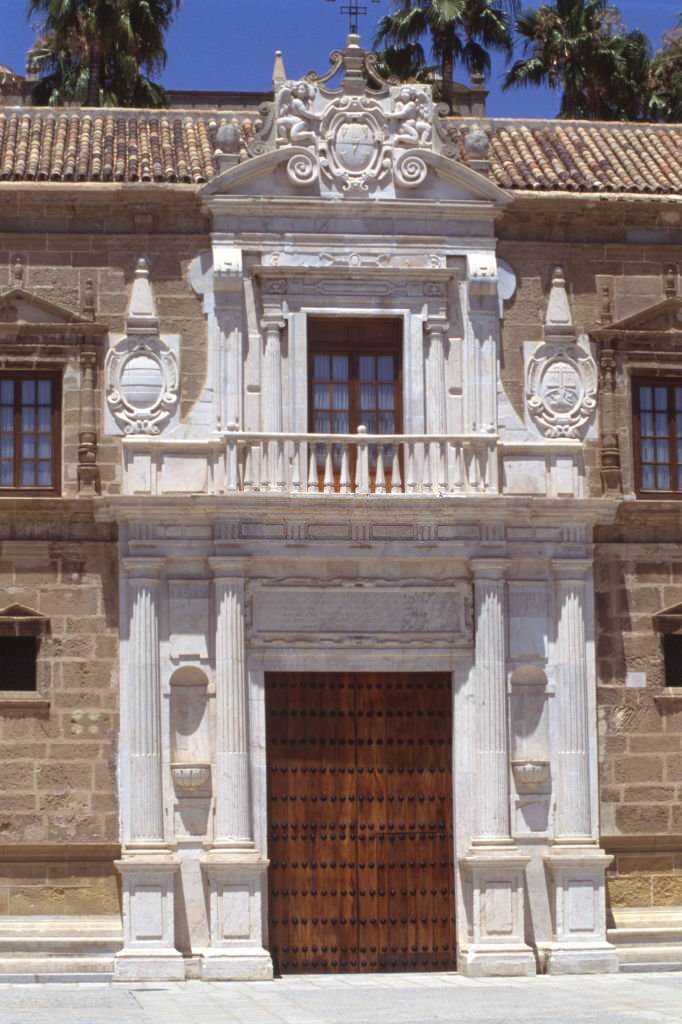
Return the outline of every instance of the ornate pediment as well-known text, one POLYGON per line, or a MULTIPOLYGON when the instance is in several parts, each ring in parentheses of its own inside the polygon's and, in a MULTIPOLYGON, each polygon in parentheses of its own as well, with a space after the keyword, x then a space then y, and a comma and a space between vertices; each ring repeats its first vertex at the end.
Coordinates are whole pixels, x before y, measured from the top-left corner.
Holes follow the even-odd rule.
POLYGON ((332 67, 326 75, 311 73, 300 81, 285 80, 277 84, 274 101, 258 137, 249 144, 245 161, 238 153, 238 141, 227 132, 219 141, 226 149, 217 154, 223 172, 202 190, 204 196, 235 195, 297 195, 364 199, 368 198, 403 199, 426 198, 505 205, 511 198, 486 177, 457 160, 443 125, 442 112, 434 105, 430 85, 388 83, 375 72, 376 57, 360 47, 358 37, 350 35, 346 47, 331 54, 332 67), (328 85, 338 72, 344 76, 336 89, 328 85))
POLYGON ((0 294, 0 333, 5 334, 9 333, 24 332, 34 326, 39 327, 42 333, 73 333, 75 328, 76 333, 98 334, 106 331, 105 325, 98 324, 85 315, 45 299, 21 287, 17 287, 0 294))
POLYGON ((667 298, 623 319, 607 324, 601 324, 593 328, 590 332, 592 336, 606 338, 616 336, 627 338, 627 336, 646 336, 651 335, 672 337, 682 334, 682 298, 677 296, 667 298))

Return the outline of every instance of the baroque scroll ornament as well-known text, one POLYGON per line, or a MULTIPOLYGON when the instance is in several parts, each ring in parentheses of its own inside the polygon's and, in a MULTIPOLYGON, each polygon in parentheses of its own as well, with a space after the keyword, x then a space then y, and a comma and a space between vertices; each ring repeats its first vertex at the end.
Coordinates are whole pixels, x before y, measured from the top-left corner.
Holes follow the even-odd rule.
POLYGON ((528 365, 526 398, 529 411, 542 433, 549 438, 577 438, 593 417, 597 403, 598 369, 591 355, 578 346, 556 348, 549 345, 542 345, 531 358, 528 365))
POLYGON ((349 47, 332 55, 332 71, 322 76, 312 74, 300 81, 286 81, 278 91, 275 104, 274 145, 277 149, 292 148, 293 152, 286 165, 289 181, 300 187, 311 185, 320 175, 328 185, 348 194, 365 193, 392 177, 401 188, 417 188, 427 177, 428 165, 418 152, 432 151, 434 138, 433 123, 434 111, 430 87, 419 85, 389 85, 377 75, 371 55, 349 40, 349 47), (347 74, 340 89, 326 88, 325 83, 342 67, 347 74))
POLYGON ((105 368, 107 392, 107 403, 111 412, 125 434, 131 435, 138 434, 157 435, 173 414, 178 402, 179 374, 177 359, 162 339, 145 336, 124 338, 111 349, 108 355, 105 368))

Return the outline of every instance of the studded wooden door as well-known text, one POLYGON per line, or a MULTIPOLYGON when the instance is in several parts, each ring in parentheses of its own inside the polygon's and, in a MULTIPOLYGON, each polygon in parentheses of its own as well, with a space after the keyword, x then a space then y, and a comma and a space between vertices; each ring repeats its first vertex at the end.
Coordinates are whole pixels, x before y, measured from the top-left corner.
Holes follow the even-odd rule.
POLYGON ((451 756, 451 682, 448 674, 344 674, 279 673, 267 675, 268 793, 269 809, 269 947, 279 973, 445 970, 455 968, 454 886, 451 756))

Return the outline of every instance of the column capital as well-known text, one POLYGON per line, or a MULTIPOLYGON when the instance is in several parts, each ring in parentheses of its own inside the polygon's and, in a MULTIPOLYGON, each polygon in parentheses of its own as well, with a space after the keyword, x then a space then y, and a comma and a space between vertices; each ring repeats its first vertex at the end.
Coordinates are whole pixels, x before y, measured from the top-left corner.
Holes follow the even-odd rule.
POLYGON ((158 582, 159 577, 165 564, 165 558, 139 556, 141 557, 127 557, 122 559, 123 568, 131 583, 154 582, 158 582))
POLYGON ((213 556, 208 558, 208 561, 214 581, 225 580, 236 580, 241 582, 245 582, 248 574, 248 566, 249 558, 242 556, 233 557, 227 556, 213 556))
POLYGON ((80 366, 95 369, 97 365, 97 354, 95 350, 90 349, 86 349, 80 352, 79 356, 80 366))
POLYGON ((262 316, 260 322, 261 328, 263 332, 281 332, 287 324, 280 308, 271 310, 266 310, 262 316))
POLYGON ((423 327, 426 334, 437 334, 444 335, 449 328, 449 322, 444 318, 436 316, 428 316, 424 321, 423 327))
POLYGON ((469 565, 475 582, 486 580, 496 581, 504 581, 509 565, 509 560, 505 558, 474 558, 469 560, 469 565))
POLYGON ((551 573, 556 579, 561 580, 579 582, 584 582, 586 577, 593 570, 593 561, 588 559, 565 558, 567 559, 552 559, 550 562, 551 573))

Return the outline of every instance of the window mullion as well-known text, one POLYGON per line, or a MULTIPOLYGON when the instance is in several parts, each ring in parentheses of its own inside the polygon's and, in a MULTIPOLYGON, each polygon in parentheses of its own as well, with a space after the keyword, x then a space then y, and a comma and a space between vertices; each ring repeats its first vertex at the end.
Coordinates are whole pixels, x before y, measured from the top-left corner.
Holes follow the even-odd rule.
POLYGON ((676 421, 675 408, 675 389, 673 385, 668 385, 667 390, 668 412, 668 433, 669 453, 668 460, 672 491, 676 492, 678 489, 678 479, 675 436, 676 421))
POLYGON ((14 378, 14 482, 14 486, 17 490, 21 485, 21 401, 22 399, 21 378, 14 378))

